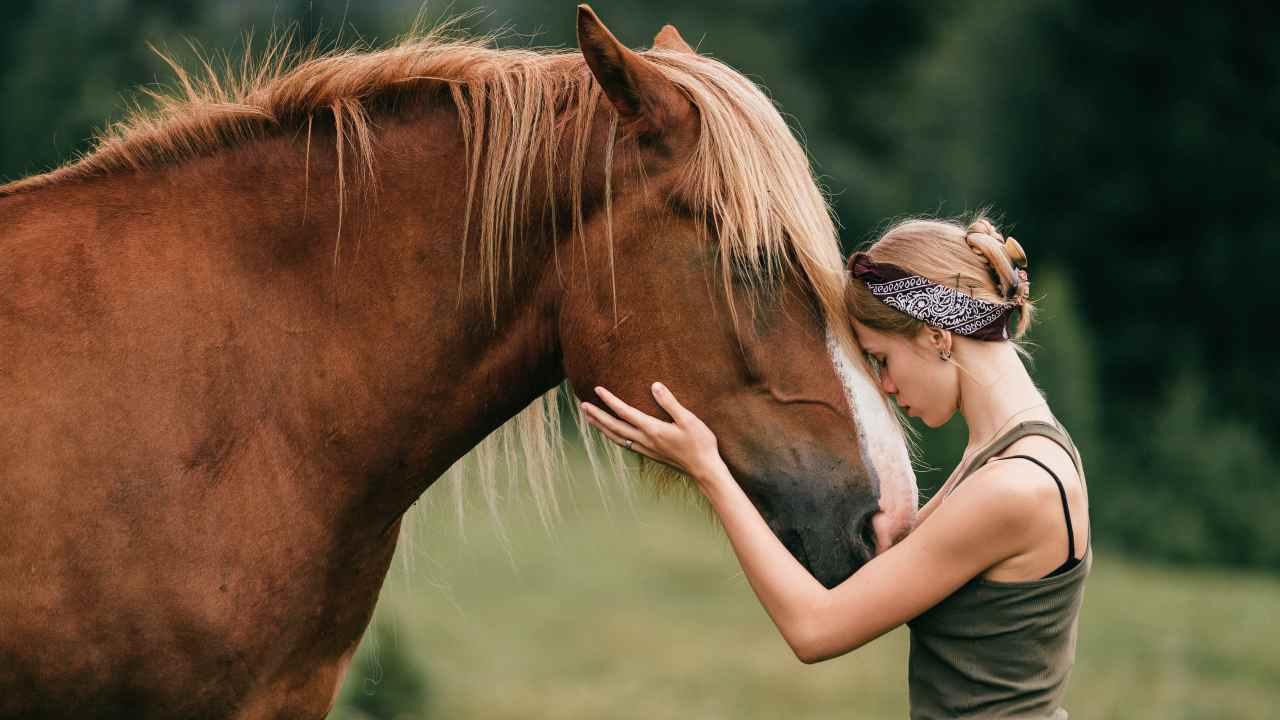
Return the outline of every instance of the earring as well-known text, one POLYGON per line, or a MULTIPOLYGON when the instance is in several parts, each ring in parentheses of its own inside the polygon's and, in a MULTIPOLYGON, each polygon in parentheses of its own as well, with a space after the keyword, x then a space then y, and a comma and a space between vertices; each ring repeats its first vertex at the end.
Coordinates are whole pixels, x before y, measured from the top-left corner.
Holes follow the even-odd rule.
POLYGON ((950 350, 946 350, 940 349, 938 353, 939 358, 944 361, 949 361, 952 354, 950 350))

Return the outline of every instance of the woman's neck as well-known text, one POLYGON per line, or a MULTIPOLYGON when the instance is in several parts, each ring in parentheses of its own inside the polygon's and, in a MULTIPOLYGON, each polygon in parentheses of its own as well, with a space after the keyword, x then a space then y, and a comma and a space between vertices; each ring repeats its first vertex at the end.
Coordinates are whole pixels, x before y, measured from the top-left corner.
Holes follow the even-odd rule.
POLYGON ((956 359, 961 365, 959 410, 969 430, 969 438, 966 452, 987 444, 998 434, 1022 421, 1034 419, 1053 420, 1045 398, 1035 385, 1011 343, 992 343, 972 341, 963 353, 958 352, 956 359))

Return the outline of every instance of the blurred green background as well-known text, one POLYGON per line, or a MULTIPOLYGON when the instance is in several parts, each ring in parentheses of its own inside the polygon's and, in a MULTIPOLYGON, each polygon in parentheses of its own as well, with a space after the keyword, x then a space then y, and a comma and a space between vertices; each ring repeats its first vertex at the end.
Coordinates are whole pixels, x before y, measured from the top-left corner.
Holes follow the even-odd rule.
MULTIPOLYGON (((841 218, 846 252, 871 239, 893 218, 920 213, 952 215, 988 205, 1028 250, 1039 315, 1033 373, 1084 453, 1099 557, 1086 601, 1079 656, 1068 704, 1074 718, 1280 716, 1280 651, 1268 644, 1267 611, 1280 607, 1280 484, 1280 385, 1269 321, 1280 305, 1268 272, 1280 262, 1280 205, 1271 197, 1280 186, 1280 6, 1270 3, 1123 3, 1069 0, 907 1, 650 0, 593 4, 610 28, 629 45, 646 46, 663 23, 673 22, 700 51, 721 58, 767 87, 802 135, 841 218)), ((759 608, 718 531, 683 504, 613 487, 601 495, 592 480, 574 477, 564 487, 582 502, 550 533, 527 521, 515 496, 496 518, 472 511, 465 540, 451 510, 432 509, 444 487, 428 491, 417 527, 428 536, 398 563, 334 717, 899 717, 905 714, 905 636, 898 632, 853 655, 812 668, 796 663, 759 608)), ((297 23, 302 39, 387 41, 408 28, 420 4, 396 0, 175 3, 158 0, 6 0, 0 14, 0 180, 49 170, 88 148, 92 129, 120 117, 133 87, 173 79, 147 41, 190 61, 187 37, 207 51, 239 51, 250 27, 259 47, 271 28, 297 23)), ((470 25, 478 30, 511 29, 503 44, 573 45, 574 3, 492 0, 470 25)), ((922 490, 935 487, 957 459, 967 436, 958 420, 923 435, 922 490)), ((428 5, 429 18, 470 10, 473 2, 428 5)))

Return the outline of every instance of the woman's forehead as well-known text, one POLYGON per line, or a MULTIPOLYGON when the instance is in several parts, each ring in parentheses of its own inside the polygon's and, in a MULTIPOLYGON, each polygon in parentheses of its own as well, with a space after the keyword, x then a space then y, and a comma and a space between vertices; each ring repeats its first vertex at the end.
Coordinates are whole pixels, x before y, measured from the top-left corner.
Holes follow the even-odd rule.
POLYGON ((872 350, 878 347, 882 342, 881 333, 863 324, 855 319, 852 323, 852 329, 860 345, 867 350, 872 350))
POLYGON ((855 336, 860 346, 867 352, 880 353, 887 353, 894 348, 902 348, 910 346, 912 341, 904 336, 875 329, 867 326, 854 319, 853 328, 855 336))

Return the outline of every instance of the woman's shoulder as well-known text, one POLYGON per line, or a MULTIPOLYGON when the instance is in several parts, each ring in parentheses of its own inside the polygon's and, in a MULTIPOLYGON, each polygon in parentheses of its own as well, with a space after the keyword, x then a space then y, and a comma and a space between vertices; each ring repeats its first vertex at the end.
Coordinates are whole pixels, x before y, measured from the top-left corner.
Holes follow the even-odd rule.
POLYGON ((975 472, 964 484, 973 483, 969 489, 975 503, 981 503, 999 516, 1016 517, 1021 547, 999 564, 987 570, 986 578, 1000 581, 1037 579, 1062 563, 1068 552, 1068 524, 1064 520, 1064 494, 1075 541, 1074 556, 1080 557, 1090 534, 1088 499, 1072 455, 1058 443, 1044 436, 1029 435, 1019 439, 975 472))
MULTIPOLYGON (((1038 501, 1040 493, 1019 494, 1024 488, 1020 487, 1027 468, 1017 468, 1018 462, 1005 467, 1006 463, 997 462, 1012 455, 1029 454, 1038 457, 1043 454, 1045 444, 1060 448, 1058 454, 1068 458, 1058 444, 1042 435, 1022 435, 990 457, 980 457, 989 451, 979 452, 975 463, 966 465, 962 463, 921 509, 918 521, 923 521, 947 499, 968 487, 961 497, 976 496, 978 500, 998 500, 1006 499, 1012 502, 1014 511, 1025 509, 1026 503, 1038 501)), ((1021 431, 1026 426, 1057 426, 1047 421, 1034 420, 1020 423, 1010 432, 1021 431)))
POLYGON ((981 490, 986 486, 985 491, 993 496, 992 500, 1004 497, 1019 510, 1042 506, 1047 497, 1055 500, 1049 506, 1060 508, 1058 487, 1054 480, 1061 484, 1069 497, 1074 498, 1081 488, 1075 457, 1067 446, 1074 447, 1066 433, 1059 428, 1060 435, 1025 434, 1019 437, 972 472, 961 486, 972 483, 974 489, 981 490))
POLYGON ((1044 505, 1048 497, 1058 498, 1057 488, 1051 483, 1028 481, 1034 471, 1044 476, 1044 471, 1031 463, 1006 461, 1013 455, 1021 454, 1015 451, 994 457, 980 467, 976 468, 954 491, 954 497, 965 497, 969 502, 978 503, 994 518, 1003 518, 1013 524, 1024 524, 1032 512, 1044 505))
POLYGON ((1028 482, 1026 468, 1020 467, 1022 463, 991 462, 973 470, 936 509, 934 516, 922 525, 933 525, 933 531, 943 543, 983 548, 984 553, 990 554, 986 567, 1025 552, 1039 541, 1044 525, 1041 510, 1049 500, 1046 491, 1057 494, 1051 483, 1028 482))
POLYGON ((1057 428, 1057 433, 1051 432, 1055 426, 1049 426, 1047 435, 1034 433, 1022 435, 989 459, 978 471, 988 471, 993 467, 1001 467, 1005 470, 1024 475, 1031 474, 1049 480, 1048 485, 1052 490, 1055 485, 1046 473, 1046 469, 1055 478, 1064 485, 1071 496, 1073 487, 1078 488, 1080 471, 1077 465, 1077 453, 1074 444, 1064 430, 1057 428), (1021 461, 1011 461, 1020 456, 1021 461), (1035 462, 1025 459, 1031 457, 1035 462))

